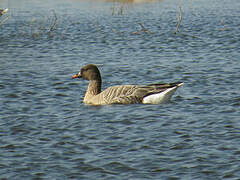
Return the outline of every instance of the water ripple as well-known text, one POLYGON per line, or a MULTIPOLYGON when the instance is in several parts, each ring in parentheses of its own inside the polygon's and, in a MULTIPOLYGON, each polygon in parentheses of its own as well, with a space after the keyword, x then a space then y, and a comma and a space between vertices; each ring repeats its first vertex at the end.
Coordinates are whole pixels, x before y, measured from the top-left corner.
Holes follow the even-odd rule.
POLYGON ((183 20, 178 33, 174 34, 177 22, 178 8, 179 4, 169 1, 134 4, 122 4, 107 2, 95 2, 71 1, 67 2, 63 0, 32 3, 14 0, 14 3, 8 4, 11 17, 1 26, 0 43, 0 159, 0 179, 217 179, 239 179, 239 160, 240 156, 239 145, 240 131, 239 116, 239 76, 239 12, 236 1, 227 2, 205 1, 188 3, 182 1, 183 20), (81 66, 89 63, 99 64, 103 80, 103 88, 113 85, 136 83, 143 84, 158 82, 184 81, 185 85, 175 93, 171 102, 161 105, 120 105, 95 107, 82 104, 83 97, 88 81, 71 79, 71 75, 78 72, 81 66), (57 24, 51 33, 47 33, 54 17, 50 9, 54 9, 57 15, 57 24), (140 22, 152 33, 141 31, 140 22), (117 8, 123 8, 123 15, 111 12, 122 10, 117 8))

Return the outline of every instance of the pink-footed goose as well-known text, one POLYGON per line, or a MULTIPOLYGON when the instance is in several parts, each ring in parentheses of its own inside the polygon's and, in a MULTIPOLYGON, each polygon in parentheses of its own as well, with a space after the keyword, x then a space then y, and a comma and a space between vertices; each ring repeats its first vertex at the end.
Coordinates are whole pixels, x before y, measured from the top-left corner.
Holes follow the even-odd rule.
POLYGON ((90 64, 83 66, 80 72, 72 76, 73 79, 78 78, 82 78, 90 81, 83 101, 86 104, 96 105, 119 104, 133 104, 137 103, 150 104, 157 104, 164 103, 170 100, 171 97, 177 89, 185 83, 179 82, 172 83, 166 84, 161 84, 137 85, 124 85, 114 86, 110 87, 103 91, 101 91, 101 87, 102 81, 101 77, 100 72, 96 65, 90 64))

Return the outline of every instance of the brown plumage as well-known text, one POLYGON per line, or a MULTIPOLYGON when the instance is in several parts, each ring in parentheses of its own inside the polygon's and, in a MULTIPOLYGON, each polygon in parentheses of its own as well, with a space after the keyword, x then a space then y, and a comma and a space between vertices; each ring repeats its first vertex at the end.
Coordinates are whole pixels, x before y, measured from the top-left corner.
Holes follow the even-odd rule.
POLYGON ((100 72, 96 65, 89 64, 84 66, 78 74, 72 76, 73 79, 78 78, 82 78, 90 81, 83 101, 86 104, 98 105, 117 104, 133 104, 137 103, 152 104, 157 104, 167 102, 171 97, 178 87, 182 86, 184 84, 181 82, 166 84, 151 84, 143 86, 137 85, 126 85, 112 86, 101 92, 101 87, 102 81, 101 77, 100 72))

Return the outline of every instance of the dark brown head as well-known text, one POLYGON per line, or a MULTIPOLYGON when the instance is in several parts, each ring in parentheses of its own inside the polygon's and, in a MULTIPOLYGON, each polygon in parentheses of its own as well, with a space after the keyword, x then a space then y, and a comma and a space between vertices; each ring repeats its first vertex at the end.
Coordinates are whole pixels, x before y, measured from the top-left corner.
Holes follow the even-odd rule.
POLYGON ((96 65, 92 64, 88 64, 88 65, 83 66, 80 72, 72 76, 73 79, 78 78, 82 78, 88 80, 101 80, 101 77, 100 72, 96 65))

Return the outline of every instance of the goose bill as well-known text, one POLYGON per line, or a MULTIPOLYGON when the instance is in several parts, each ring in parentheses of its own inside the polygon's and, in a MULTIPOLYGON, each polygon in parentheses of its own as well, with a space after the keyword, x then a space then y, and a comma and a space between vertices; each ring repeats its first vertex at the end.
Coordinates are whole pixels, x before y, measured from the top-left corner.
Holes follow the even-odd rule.
POLYGON ((76 74, 72 76, 72 79, 79 78, 81 78, 81 75, 80 74, 76 74))

